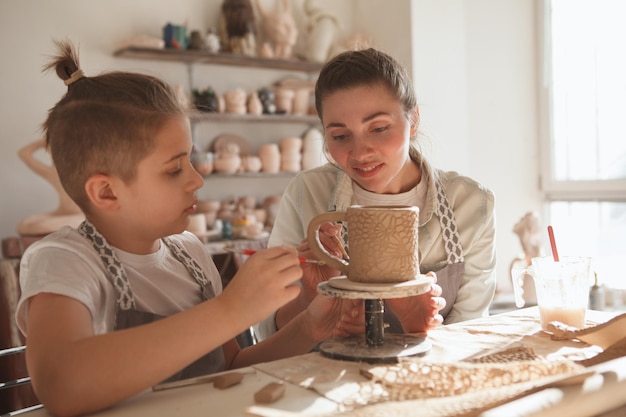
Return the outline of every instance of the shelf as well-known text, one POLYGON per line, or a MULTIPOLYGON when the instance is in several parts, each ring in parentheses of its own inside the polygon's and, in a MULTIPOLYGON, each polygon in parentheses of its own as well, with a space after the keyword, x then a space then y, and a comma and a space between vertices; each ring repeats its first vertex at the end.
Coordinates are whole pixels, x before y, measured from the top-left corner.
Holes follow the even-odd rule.
POLYGON ((294 123, 314 125, 319 123, 319 118, 315 115, 297 115, 285 114, 263 115, 239 114, 226 113, 208 112, 203 112, 194 110, 189 113, 190 120, 196 122, 206 121, 225 122, 245 122, 256 123, 260 122, 277 123, 294 123))
POLYGON ((161 49, 134 47, 125 47, 115 51, 113 56, 128 58, 154 60, 182 62, 244 67, 250 67, 299 71, 312 73, 317 72, 322 68, 322 64, 318 63, 305 61, 268 58, 250 57, 242 55, 220 53, 212 54, 205 51, 189 50, 182 50, 170 48, 161 49))

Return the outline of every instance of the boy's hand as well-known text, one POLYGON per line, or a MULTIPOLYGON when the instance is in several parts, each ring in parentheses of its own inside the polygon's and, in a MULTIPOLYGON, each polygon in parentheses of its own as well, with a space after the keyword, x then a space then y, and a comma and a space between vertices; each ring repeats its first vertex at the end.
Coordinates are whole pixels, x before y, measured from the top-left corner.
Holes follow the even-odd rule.
POLYGON ((232 307, 251 325, 263 319, 280 307, 295 298, 300 291, 299 286, 294 284, 302 275, 302 270, 295 248, 281 246, 262 250, 249 257, 242 265, 222 293, 221 297, 229 302, 232 307))
MULTIPOLYGON (((302 265, 303 273, 302 282, 302 290, 300 297, 304 309, 317 295, 317 288, 318 284, 341 274, 341 272, 329 266, 308 263, 302 265)), ((323 223, 319 229, 319 237, 320 241, 326 250, 332 255, 342 259, 342 254, 336 240, 335 236, 341 237, 341 225, 335 225, 331 223, 323 223)), ((299 256, 309 259, 318 259, 313 253, 306 239, 301 242, 298 248, 297 247, 299 256)))
POLYGON ((310 320, 311 334, 315 340, 320 341, 333 337, 347 337, 353 335, 365 333, 364 305, 363 300, 344 299, 319 295, 312 302, 306 310, 310 320))

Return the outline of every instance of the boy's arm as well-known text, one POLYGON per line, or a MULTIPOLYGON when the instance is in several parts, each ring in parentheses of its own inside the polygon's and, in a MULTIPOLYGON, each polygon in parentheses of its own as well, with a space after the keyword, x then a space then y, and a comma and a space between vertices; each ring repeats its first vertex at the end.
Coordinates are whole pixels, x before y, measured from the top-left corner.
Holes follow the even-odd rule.
POLYGON ((362 300, 354 300, 329 297, 320 295, 315 298, 308 308, 303 311, 278 331, 266 339, 254 345, 241 350, 228 367, 233 368, 248 366, 255 363, 271 361, 309 352, 320 342, 332 337, 344 337, 354 334, 363 334, 365 329, 364 318, 364 308, 362 300))
POLYGON ((60 416, 72 416, 93 412, 110 406, 160 382, 222 344, 250 325, 244 318, 227 312, 236 312, 238 307, 226 305, 226 301, 218 297, 186 311, 150 324, 100 335, 93 335, 91 315, 84 305, 68 297, 47 293, 42 293, 31 298, 28 315, 27 363, 33 386, 38 397, 52 414, 60 416))

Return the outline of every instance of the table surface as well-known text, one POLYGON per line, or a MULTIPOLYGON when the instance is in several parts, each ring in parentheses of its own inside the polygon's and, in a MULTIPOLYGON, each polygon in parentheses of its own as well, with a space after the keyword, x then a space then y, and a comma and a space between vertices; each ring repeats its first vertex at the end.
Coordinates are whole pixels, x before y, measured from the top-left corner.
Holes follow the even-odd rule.
MULTIPOLYGON (((221 390, 208 383, 158 391, 147 391, 109 409, 93 415, 103 417, 197 415, 288 417, 299 415, 334 415, 351 408, 355 394, 370 381, 360 373, 364 364, 356 362, 333 360, 314 352, 302 356, 257 365, 239 370, 245 374, 241 384, 221 390), (284 382, 286 388, 284 396, 272 404, 263 405, 254 403, 254 394, 268 383, 277 381, 284 382)), ((577 360, 592 357, 601 352, 601 348, 576 341, 555 341, 547 334, 541 331, 537 308, 533 307, 493 316, 440 327, 427 334, 433 349, 423 357, 411 359, 414 363, 450 363, 496 353, 512 347, 529 347, 538 355, 549 360, 577 360)), ((564 387, 550 387, 475 415, 486 417, 502 415, 546 417, 555 416, 599 416, 609 410, 619 407, 626 407, 626 356, 587 369, 596 373, 581 384, 564 387)), ((414 415, 418 403, 426 411, 433 402, 412 400, 394 404, 393 416, 414 415)), ((351 411, 349 415, 372 416, 386 415, 381 411, 389 409, 390 403, 368 405, 351 411)), ((605 322, 618 313, 590 311, 587 318, 589 325, 605 322)), ((50 416, 44 408, 27 414, 30 417, 50 416)), ((458 416, 462 414, 434 412, 419 415, 458 416)), ((613 415, 626 415, 626 408, 620 408, 622 414, 613 415)))

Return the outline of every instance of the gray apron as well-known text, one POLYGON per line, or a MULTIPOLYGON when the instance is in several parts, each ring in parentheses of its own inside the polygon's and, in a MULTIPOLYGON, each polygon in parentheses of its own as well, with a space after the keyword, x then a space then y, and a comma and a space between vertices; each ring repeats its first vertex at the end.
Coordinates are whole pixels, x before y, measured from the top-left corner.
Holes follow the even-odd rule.
MULTIPOLYGON (((115 252, 105 239, 89 221, 84 221, 78 228, 79 233, 92 243, 93 247, 99 255, 107 271, 107 277, 115 289, 116 300, 115 321, 114 330, 121 330, 153 322, 165 317, 156 314, 137 310, 135 304, 134 295, 123 266, 117 257, 115 252)), ((169 238, 162 239, 178 261, 182 263, 190 274, 199 283, 202 293, 202 299, 207 300, 215 297, 215 292, 211 282, 206 277, 200 265, 186 252, 184 248, 169 238)), ((224 351, 219 347, 170 377, 166 381, 173 381, 223 371, 225 367, 224 351)))
MULTIPOLYGON (((435 181, 437 196, 437 215, 441 226, 444 246, 447 257, 445 265, 441 268, 437 269, 433 268, 419 271, 424 274, 431 271, 436 272, 437 278, 437 283, 442 289, 442 296, 446 301, 446 307, 440 311, 441 316, 445 319, 451 310, 457 296, 458 290, 462 282, 464 274, 464 258, 462 254, 462 248, 454 214, 449 204, 447 197, 443 188, 439 182, 435 181)), ((385 304, 384 319, 385 324, 390 326, 384 330, 393 333, 403 333, 402 326, 397 318, 385 304)))

